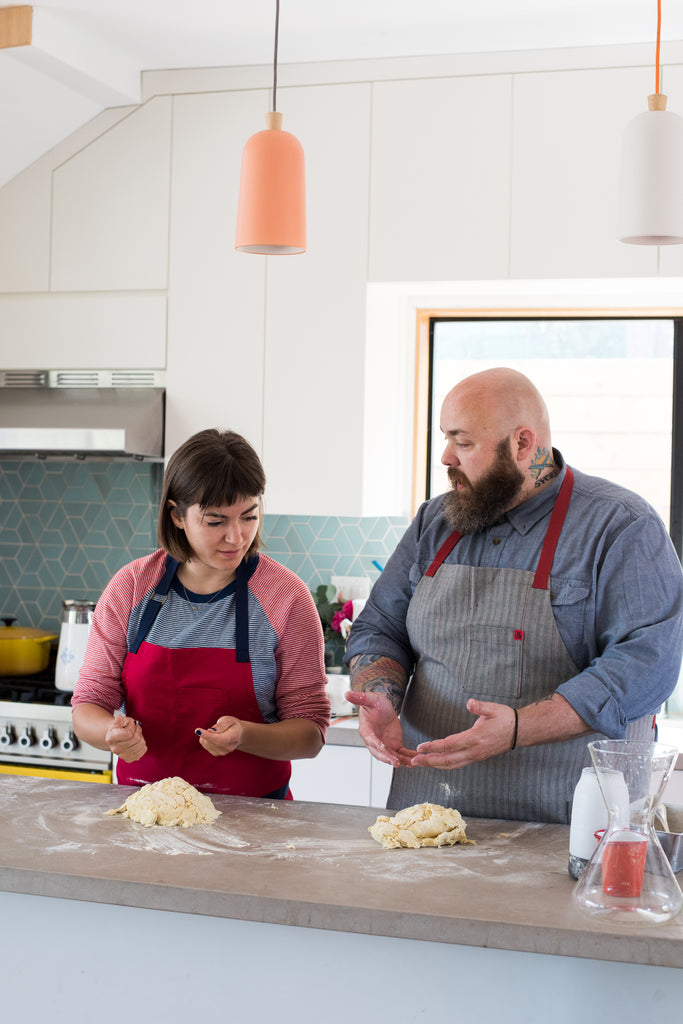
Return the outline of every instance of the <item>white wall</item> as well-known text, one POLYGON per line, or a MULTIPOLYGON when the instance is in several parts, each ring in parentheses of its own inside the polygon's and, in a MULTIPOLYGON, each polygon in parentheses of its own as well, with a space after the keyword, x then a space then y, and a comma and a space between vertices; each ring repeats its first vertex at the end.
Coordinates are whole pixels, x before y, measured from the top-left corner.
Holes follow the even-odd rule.
MULTIPOLYGON (((289 514, 381 515, 410 513, 414 312, 422 303, 486 307, 581 302, 657 305, 663 297, 678 302, 677 278, 683 271, 683 250, 625 246, 614 240, 620 140, 628 120, 645 108, 651 75, 651 46, 283 66, 280 70, 279 108, 307 154, 308 253, 290 258, 236 254, 233 245, 241 150, 248 136, 263 127, 268 103, 268 68, 214 69, 146 74, 141 106, 104 112, 0 191, 0 368, 144 366, 167 369, 169 452, 194 430, 213 424, 245 432, 263 455, 268 477, 267 512, 289 514)), ((669 44, 663 76, 673 110, 683 93, 683 44, 669 44)))

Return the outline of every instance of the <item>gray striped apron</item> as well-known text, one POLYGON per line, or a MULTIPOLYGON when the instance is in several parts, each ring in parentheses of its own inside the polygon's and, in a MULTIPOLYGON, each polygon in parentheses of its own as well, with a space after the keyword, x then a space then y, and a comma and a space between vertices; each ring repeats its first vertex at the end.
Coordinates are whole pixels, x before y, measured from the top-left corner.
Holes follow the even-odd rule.
MULTIPOLYGON (((553 510, 536 571, 442 564, 461 536, 452 533, 415 589, 408 611, 407 628, 418 661, 401 710, 404 745, 408 748, 470 728, 476 719, 465 707, 469 697, 501 703, 518 708, 550 696, 558 685, 580 672, 568 653, 555 622, 548 585, 555 548, 562 528, 573 484, 573 475, 568 467, 553 510)), ((396 809, 425 801, 453 807, 466 816, 532 821, 569 823, 573 790, 583 768, 591 763, 586 743, 603 735, 594 732, 565 741, 519 748, 457 770, 401 767, 394 770, 387 806, 396 809)), ((653 716, 649 716, 629 725, 628 738, 652 738, 653 716)))

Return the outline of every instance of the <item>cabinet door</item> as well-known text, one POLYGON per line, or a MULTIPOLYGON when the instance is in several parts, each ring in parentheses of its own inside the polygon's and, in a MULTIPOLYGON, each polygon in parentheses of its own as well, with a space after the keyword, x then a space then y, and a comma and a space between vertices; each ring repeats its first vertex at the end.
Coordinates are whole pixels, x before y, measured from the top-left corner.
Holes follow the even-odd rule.
POLYGON ((171 101, 169 97, 159 97, 142 106, 55 170, 52 233, 51 288, 55 291, 105 291, 165 289, 168 283, 168 243, 171 131, 171 101))
POLYGON ((370 250, 370 281, 410 281, 506 278, 508 269, 511 109, 511 77, 503 75, 377 83, 373 88, 373 121, 370 250))
POLYGON ((284 257, 267 257, 266 352, 264 383, 264 458, 268 482, 267 508, 270 513, 294 515, 357 515, 361 514, 363 426, 369 170, 370 86, 353 84, 282 90, 283 127, 297 136, 305 151, 307 202, 307 253, 284 257))
POLYGON ((512 181, 511 278, 577 278, 657 275, 657 247, 630 245, 617 241, 617 212, 622 138, 628 121, 647 106, 650 71, 643 68, 519 74, 515 78, 514 122, 515 127, 512 181))
POLYGON ((363 747, 326 745, 315 759, 292 761, 292 777, 291 788, 294 799, 316 802, 370 806, 371 778, 370 753, 363 747))
POLYGON ((0 365, 5 369, 164 369, 166 355, 166 296, 150 294, 99 294, 74 295, 34 295, 0 296, 0 365))
POLYGON ((392 767, 371 757, 371 806, 379 808, 386 808, 389 791, 393 773, 392 767))
POLYGON ((260 453, 262 447, 264 330, 264 303, 267 257, 236 252, 234 246, 242 148, 250 135, 262 128, 269 99, 265 90, 239 93, 220 93, 180 96, 174 99, 173 174, 170 244, 170 280, 167 387, 167 452, 171 452, 195 431, 211 427, 233 429, 247 437, 260 453))

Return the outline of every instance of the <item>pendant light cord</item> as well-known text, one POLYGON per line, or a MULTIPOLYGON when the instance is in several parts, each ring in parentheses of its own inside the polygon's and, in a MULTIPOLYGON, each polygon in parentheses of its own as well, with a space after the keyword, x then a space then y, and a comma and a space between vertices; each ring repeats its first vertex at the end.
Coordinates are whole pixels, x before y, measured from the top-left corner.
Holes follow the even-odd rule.
POLYGON ((660 53, 661 31, 661 0, 657 0, 657 24, 656 47, 656 52, 655 61, 656 65, 655 86, 655 93, 660 94, 660 53))
POLYGON ((277 69, 278 47, 279 25, 279 18, 280 0, 276 0, 275 38, 274 47, 274 60, 273 83, 273 93, 272 100, 273 102, 272 109, 274 113, 277 109, 276 103, 277 85, 277 69))

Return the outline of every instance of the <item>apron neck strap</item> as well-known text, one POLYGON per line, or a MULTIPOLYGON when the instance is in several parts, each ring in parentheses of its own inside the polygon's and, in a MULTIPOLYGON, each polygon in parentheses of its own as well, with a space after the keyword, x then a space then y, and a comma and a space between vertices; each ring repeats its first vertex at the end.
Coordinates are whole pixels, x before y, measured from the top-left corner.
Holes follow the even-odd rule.
MULTIPOLYGON (((573 487, 574 477, 571 467, 567 466, 565 476, 554 504, 540 557, 534 578, 533 589, 547 589, 555 551, 564 522, 573 487)), ((446 539, 438 550, 433 561, 425 572, 426 577, 433 577, 461 538, 462 534, 454 530, 446 539)))
POLYGON ((462 537, 462 534, 457 531, 453 531, 446 539, 439 549, 432 563, 426 571, 425 575, 429 577, 433 577, 443 563, 445 559, 450 553, 462 537))
POLYGON ((548 589, 549 579, 555 551, 564 522, 573 487, 574 477, 571 468, 567 465, 565 477, 561 486, 554 505, 533 583, 533 589, 548 589))
POLYGON ((249 654, 249 633, 248 610, 249 595, 248 590, 248 581, 254 569, 251 558, 242 561, 238 567, 235 580, 235 621, 236 643, 236 663, 248 663, 250 659, 249 654))
POLYGON ((140 646, 149 632, 162 606, 166 601, 171 584, 178 567, 178 562, 167 553, 164 573, 149 600, 142 615, 136 636, 130 649, 131 653, 137 653, 140 646))

